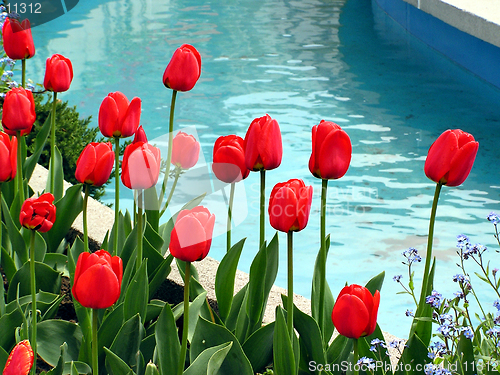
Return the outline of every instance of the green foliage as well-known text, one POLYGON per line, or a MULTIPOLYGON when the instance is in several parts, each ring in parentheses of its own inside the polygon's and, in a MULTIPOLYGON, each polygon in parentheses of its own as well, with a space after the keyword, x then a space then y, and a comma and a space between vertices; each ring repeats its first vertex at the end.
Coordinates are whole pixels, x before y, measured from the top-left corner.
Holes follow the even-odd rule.
MULTIPOLYGON (((75 105, 71 107, 67 101, 58 100, 56 107, 56 144, 63 158, 63 165, 64 179, 72 184, 79 184, 75 177, 76 163, 81 152, 90 142, 98 142, 103 141, 103 137, 99 137, 99 128, 90 126, 91 116, 81 119, 75 105)), ((34 95, 35 101, 35 109, 37 117, 36 121, 31 132, 27 137, 28 153, 30 154, 34 152, 35 139, 42 126, 52 111, 52 94, 39 94, 34 95)), ((50 151, 50 144, 46 143, 39 160, 39 164, 47 168, 49 167, 50 151)), ((98 200, 104 195, 104 187, 90 187, 90 195, 98 200)))

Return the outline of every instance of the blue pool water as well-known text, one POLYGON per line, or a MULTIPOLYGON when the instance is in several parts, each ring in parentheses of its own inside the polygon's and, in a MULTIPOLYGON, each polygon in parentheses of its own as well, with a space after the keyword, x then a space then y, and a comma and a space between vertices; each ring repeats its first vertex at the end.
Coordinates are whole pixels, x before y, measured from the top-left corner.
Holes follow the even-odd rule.
MULTIPOLYGON (((440 292, 450 297, 455 289, 450 277, 458 272, 455 253, 456 235, 466 233, 475 241, 494 247, 492 228, 485 219, 490 211, 499 210, 500 192, 498 137, 500 92, 468 73, 406 33, 368 0, 347 0, 261 1, 203 2, 198 0, 159 2, 151 0, 89 0, 81 2, 65 16, 33 29, 37 55, 28 62, 28 76, 42 83, 45 59, 54 53, 60 53, 73 60, 75 75, 71 90, 58 96, 77 106, 82 116, 92 115, 96 126, 99 105, 108 92, 121 91, 131 98, 136 95, 142 99, 142 123, 150 139, 162 140, 167 131, 171 91, 164 88, 161 80, 163 72, 174 50, 183 43, 193 44, 202 54, 202 76, 194 90, 178 95, 175 129, 184 128, 196 133, 201 143, 203 156, 198 171, 211 161, 213 142, 221 135, 233 134, 244 135, 252 119, 268 113, 279 122, 283 137, 284 157, 281 167, 267 173, 267 193, 276 183, 299 177, 315 188, 309 227, 295 235, 295 291, 309 298, 313 265, 319 246, 319 181, 310 174, 307 165, 311 150, 311 128, 322 119, 337 122, 350 135, 353 146, 352 164, 345 177, 329 183, 327 232, 331 233, 332 243, 327 268, 329 284, 335 296, 346 282, 364 284, 374 275, 386 270, 379 319, 381 328, 402 337, 407 335, 410 323, 403 313, 412 305, 409 296, 395 294, 401 290, 391 277, 401 273, 407 281, 402 251, 412 246, 425 253, 427 230, 434 185, 422 172, 428 147, 447 128, 459 128, 472 133, 480 145, 475 165, 467 181, 458 188, 442 188, 434 246, 438 269, 436 277, 440 292)), ((238 226, 233 230, 233 240, 248 237, 239 268, 247 272, 257 249, 258 197, 259 175, 253 172, 239 187, 236 208, 238 226)), ((210 192, 204 203, 219 217, 210 256, 220 260, 225 252, 225 206, 222 191, 210 192)), ((285 235, 280 233, 281 263, 277 284, 286 287, 285 235)), ((123 187, 121 207, 131 207, 132 195, 123 187)), ((111 202, 114 193, 111 184, 105 199, 111 202)), ((269 241, 275 232, 268 224, 266 236, 269 241)), ((491 305, 493 297, 485 293, 486 309, 491 305)), ((424 269, 421 264, 415 269, 417 280, 424 269)), ((492 250, 492 267, 499 263, 492 250)), ((187 177, 180 192, 188 190, 187 177)))

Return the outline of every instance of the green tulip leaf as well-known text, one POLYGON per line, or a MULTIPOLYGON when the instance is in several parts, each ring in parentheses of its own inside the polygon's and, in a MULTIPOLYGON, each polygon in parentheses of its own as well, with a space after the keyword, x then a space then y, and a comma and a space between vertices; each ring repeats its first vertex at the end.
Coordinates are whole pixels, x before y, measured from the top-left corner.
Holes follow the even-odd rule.
POLYGON ((70 278, 73 280, 74 279, 74 275, 76 268, 76 264, 80 254, 84 252, 85 250, 83 241, 78 237, 76 237, 75 242, 74 240, 73 244, 68 253, 67 259, 68 261, 68 269, 70 274, 70 278))
POLYGON ((127 289, 124 301, 124 319, 127 320, 133 317, 134 315, 139 314, 144 325, 145 320, 149 294, 148 287, 147 266, 148 260, 145 259, 129 284, 127 289))
POLYGON ((46 187, 45 191, 50 192, 54 195, 55 201, 59 200, 63 197, 64 179, 63 164, 62 155, 56 145, 55 147, 55 153, 50 156, 49 167, 49 172, 48 177, 46 183, 46 187), (54 187, 52 185, 50 177, 52 174, 51 170, 54 170, 54 187))
POLYGON ((47 252, 55 252, 61 242, 65 237, 69 231, 74 221, 83 209, 82 185, 78 184, 67 189, 64 196, 59 200, 55 201, 56 211, 56 219, 53 226, 50 231, 43 234, 47 244, 47 252))
POLYGON ((156 345, 155 330, 151 329, 149 333, 141 342, 140 348, 140 352, 142 356, 141 363, 144 362, 149 362, 153 360, 155 351, 156 349, 156 345))
POLYGON ((52 112, 50 112, 41 128, 38 131, 37 135, 34 140, 34 144, 33 153, 24 161, 23 170, 23 174, 28 181, 29 181, 43 151, 45 146, 45 144, 51 128, 51 122, 52 112))
POLYGON ((0 369, 2 369, 4 368, 8 358, 9 354, 7 351, 0 346, 0 369))
POLYGON ((99 328, 98 333, 99 350, 98 355, 100 359, 99 363, 103 363, 105 354, 102 347, 110 347, 121 328, 124 321, 123 314, 124 307, 123 303, 116 306, 115 307, 112 312, 105 316, 99 328))
POLYGON ((174 222, 171 218, 168 222, 161 225, 159 229, 159 233, 163 240, 163 244, 161 249, 160 252, 163 257, 167 253, 170 242, 170 237, 174 226, 174 222))
MULTIPOLYGON (((21 265, 27 262, 29 258, 28 249, 24 240, 19 230, 20 224, 16 225, 11 215, 8 215, 9 209, 5 201, 2 196, 2 208, 3 216, 8 233, 8 238, 10 239, 13 249, 17 255, 20 261, 21 265)), ((19 215, 16 216, 17 223, 19 223, 19 215)), ((17 199, 14 200, 17 201, 17 199)))
POLYGON ((462 333, 459 338, 457 350, 457 354, 458 358, 455 363, 456 363, 461 375, 474 375, 478 366, 475 360, 474 353, 474 346, 471 340, 469 339, 462 333))
POLYGON ((245 309, 242 308, 248 286, 248 283, 234 295, 229 314, 224 323, 227 328, 231 331, 235 331, 238 317, 241 310, 246 317, 245 309))
POLYGON ((60 356, 56 366, 51 370, 48 373, 48 375, 63 375, 64 367, 65 362, 66 352, 68 348, 66 343, 63 343, 60 347, 60 356))
MULTIPOLYGON (((311 297, 311 306, 312 316, 318 323, 323 339, 323 343, 326 347, 331 338, 334 331, 334 327, 331 318, 331 313, 333 309, 334 299, 330 288, 326 279, 325 282, 325 293, 323 306, 319 306, 320 302, 320 287, 321 277, 319 268, 320 260, 320 252, 318 252, 315 263, 313 274, 311 297), (319 323, 319 312, 322 307, 323 311, 323 322, 319 323)), ((330 246, 330 236, 328 235, 326 239, 326 250, 327 256, 330 246)))
POLYGON ((190 303, 189 313, 188 336, 188 341, 191 342, 193 336, 200 316, 200 311, 206 300, 206 296, 207 292, 204 292, 196 297, 194 301, 190 303))
POLYGON ((214 347, 209 348, 203 351, 185 371, 184 371, 183 375, 217 375, 220 368, 230 350, 232 346, 232 342, 228 342, 214 347))
POLYGON ((275 325, 275 321, 262 327, 256 331, 246 340, 242 346, 243 351, 249 360, 255 372, 264 372, 266 366, 272 363, 273 359, 273 341, 275 325))
POLYGON ((385 275, 385 271, 384 271, 374 277, 370 280, 368 282, 365 287, 369 290, 372 295, 374 295, 376 290, 381 291, 385 275))
MULTIPOLYGON (((70 277, 68 266, 68 259, 66 255, 57 253, 46 253, 43 259, 43 262, 61 274, 66 277, 70 277)), ((44 240, 43 239, 40 235, 40 239, 44 240)))
POLYGON ((170 253, 166 258, 162 260, 160 264, 156 269, 154 273, 150 278, 149 285, 149 299, 151 299, 158 289, 169 275, 171 271, 171 264, 173 260, 173 257, 170 253))
POLYGON ((110 350, 104 346, 104 350, 106 354, 106 367, 110 375, 131 375, 135 374, 126 362, 124 361, 117 355, 110 350))
MULTIPOLYGON (((322 336, 317 322, 310 316, 304 313, 294 305, 294 312, 293 319, 295 328, 299 334, 300 339, 302 346, 305 350, 304 354, 306 364, 313 360, 319 363, 326 364, 326 358, 322 343, 322 336)), ((282 295, 283 306, 287 306, 288 296, 282 295)), ((319 373, 319 370, 313 373, 319 373)))
POLYGON ((353 342, 348 338, 339 334, 333 341, 327 350, 326 357, 327 355, 327 363, 336 364, 340 366, 341 363, 347 361, 348 357, 352 350, 353 346, 353 342))
POLYGON ((4 314, 0 319, 0 332, 2 333, 0 336, 0 347, 5 348, 10 351, 16 342, 15 338, 15 334, 17 327, 20 327, 23 322, 24 315, 21 310, 18 308, 13 311, 9 313, 4 314))
MULTIPOLYGON (((176 262, 178 270, 183 280, 185 280, 185 278, 186 262, 183 261, 176 258, 176 262)), ((198 273, 195 266, 192 261, 191 263, 190 261, 190 273, 191 277, 197 280, 199 279, 198 273)), ((193 298, 193 299, 199 294, 195 294, 197 295, 191 297, 193 298)))
POLYGON ((163 239, 158 232, 149 222, 146 222, 144 237, 156 251, 161 257, 160 250, 163 245, 164 240, 163 239))
POLYGON ((415 368, 422 368, 428 361, 428 350, 426 345, 422 341, 416 334, 412 334, 409 339, 406 343, 401 357, 399 360, 397 368, 395 375, 413 375, 411 374, 419 375, 415 368), (406 368, 410 366, 405 366, 405 364, 412 364, 409 370, 406 368))
POLYGON ((273 343, 273 359, 274 357, 273 368, 276 375, 293 375, 297 374, 298 369, 296 368, 296 364, 292 342, 289 335, 283 309, 279 305, 276 308, 276 319, 273 343))
POLYGON ((219 311, 219 315, 222 321, 225 321, 230 311, 234 293, 234 284, 237 267, 244 244, 245 240, 244 238, 234 245, 231 248, 223 258, 218 267, 215 282, 215 292, 217 299, 219 311))
POLYGON ((136 367, 139 359, 138 356, 140 352, 140 345, 145 333, 144 328, 141 322, 141 317, 137 314, 125 322, 116 336, 110 348, 111 351, 119 357, 130 367, 136 367))
POLYGON ((46 320, 53 319, 56 315, 60 306, 61 301, 64 299, 64 296, 55 296, 57 297, 51 304, 46 307, 41 305, 43 304, 38 302, 39 298, 39 295, 45 292, 40 292, 36 294, 37 302, 37 310, 41 311, 43 315, 41 320, 46 320), (45 311, 44 313, 44 309, 45 307, 45 311))
MULTIPOLYGON (((122 260, 124 269, 127 267, 129 262, 132 257, 132 255, 135 251, 137 244, 138 239, 137 226, 132 231, 126 238, 122 247, 118 247, 118 256, 120 256, 122 260)), ((111 242, 108 246, 112 246, 111 242)), ((135 261, 135 255, 134 258, 134 263, 135 261)), ((111 241, 113 237, 109 240, 111 241)), ((113 247, 108 247, 111 249, 113 247)))
POLYGON ((143 244, 143 257, 148 260, 148 266, 147 271, 148 275, 154 275, 157 269, 162 263, 164 260, 163 256, 157 251, 155 247, 151 245, 149 241, 144 237, 143 244))
POLYGON ((254 373, 251 365, 235 336, 223 326, 212 323, 200 317, 197 328, 191 342, 190 351, 190 362, 193 363, 198 356, 206 349, 231 342, 233 344, 219 370, 217 375, 253 375, 254 373))
POLYGON ((65 320, 48 320, 37 323, 37 347, 38 353, 46 362, 52 366, 56 366, 60 357, 60 347, 65 343, 67 344, 66 359, 70 361, 74 361, 78 360, 79 352, 83 336, 81 329, 79 325, 65 320))
POLYGON ((4 249, 6 248, 2 248, 1 254, 1 265, 6 277, 9 282, 17 271, 17 269, 14 261, 11 257, 9 253, 4 249))
POLYGON ((159 317, 155 327, 156 348, 158 356, 159 366, 161 374, 167 374, 178 367, 179 363, 179 358, 181 346, 179 340, 174 316, 170 305, 166 303, 159 317))
POLYGON ((166 302, 161 300, 155 299, 151 299, 153 300, 150 300, 147 306, 146 319, 147 322, 153 321, 157 321, 156 320, 162 311, 166 303, 166 302))
POLYGON ((80 361, 72 361, 70 362, 66 362, 64 368, 64 374, 71 374, 69 375, 78 374, 92 374, 92 370, 88 364, 80 361))
MULTIPOLYGON (((61 278, 60 274, 44 263, 35 262, 35 276, 37 290, 40 290, 55 294, 60 293, 61 282, 61 278)), ((7 301, 10 302, 16 299, 17 286, 19 283, 19 296, 31 295, 30 274, 30 267, 29 263, 25 263, 16 273, 13 277, 9 286, 7 301)))
POLYGON ((419 339, 420 339, 425 346, 429 346, 432 335, 432 317, 433 307, 429 304, 425 303, 425 297, 431 294, 433 289, 433 284, 435 269, 435 260, 434 258, 428 277, 427 291, 422 290, 418 307, 415 314, 409 336, 410 338, 414 332, 419 339))

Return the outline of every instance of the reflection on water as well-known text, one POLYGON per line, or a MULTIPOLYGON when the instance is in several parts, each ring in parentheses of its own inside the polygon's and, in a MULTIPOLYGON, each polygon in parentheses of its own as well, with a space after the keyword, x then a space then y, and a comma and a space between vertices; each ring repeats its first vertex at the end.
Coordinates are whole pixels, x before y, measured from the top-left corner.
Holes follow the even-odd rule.
MULTIPOLYGON (((435 254, 438 260, 438 283, 445 294, 455 292, 450 278, 455 272, 455 236, 463 232, 472 236, 472 241, 493 245, 492 229, 484 219, 490 211, 498 209, 500 181, 498 173, 490 168, 499 162, 494 126, 498 126, 498 91, 473 77, 407 34, 367 0, 237 1, 228 2, 125 0, 89 0, 79 3, 72 13, 33 30, 38 54, 28 62, 28 73, 34 81, 42 82, 45 58, 58 52, 72 59, 76 75, 71 90, 60 97, 78 106, 82 114, 97 117, 99 105, 108 92, 121 91, 129 97, 138 96, 143 100, 142 124, 151 140, 166 134, 171 93, 161 83, 163 71, 174 50, 182 43, 192 43, 201 52, 203 62, 201 79, 192 91, 178 95, 176 110, 176 129, 194 126, 206 161, 211 161, 213 143, 218 136, 234 133, 243 136, 252 119, 268 113, 279 121, 283 136, 284 157, 281 167, 267 173, 267 194, 277 182, 300 177, 315 188, 309 227, 295 235, 295 291, 309 297, 312 269, 319 244, 319 198, 320 182, 310 175, 307 165, 310 154, 311 127, 323 119, 337 122, 349 133, 353 146, 352 164, 345 177, 329 183, 328 228, 332 242, 327 269, 329 283, 335 295, 346 282, 363 284, 371 277, 385 270, 386 276, 380 312, 380 326, 402 337, 407 334, 410 322, 404 315, 405 308, 411 308, 410 299, 396 294, 399 290, 391 276, 406 273, 401 252, 411 246, 425 253, 427 229, 434 186, 423 174, 423 165, 428 148, 441 132, 448 128, 461 128, 474 134, 480 145, 477 161, 468 180, 459 188, 443 188, 436 227, 435 254)), ((252 174, 243 184, 236 201, 242 223, 234 229, 233 239, 248 237, 239 268, 248 271, 257 248, 258 207, 258 174, 252 174)), ((222 231, 225 225, 225 197, 212 181, 212 193, 203 202, 216 212, 218 228, 222 231)), ((225 251, 225 235, 214 239, 211 255, 220 260, 225 251)), ((285 287, 286 270, 282 265, 277 283, 285 287)), ((132 201, 132 194, 123 189, 124 205, 132 201)), ((275 234, 273 229, 267 226, 267 240, 275 234)), ((285 265, 285 254, 282 250, 281 263, 285 265)), ((416 269, 417 278, 424 266, 416 269)))

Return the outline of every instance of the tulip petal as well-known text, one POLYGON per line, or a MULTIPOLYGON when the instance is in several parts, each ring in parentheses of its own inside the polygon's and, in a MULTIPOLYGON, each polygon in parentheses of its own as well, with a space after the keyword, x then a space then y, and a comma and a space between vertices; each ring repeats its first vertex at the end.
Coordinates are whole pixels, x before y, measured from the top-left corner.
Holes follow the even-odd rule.
POLYGON ((115 101, 111 96, 106 96, 102 102, 99 111, 98 118, 98 122, 99 128, 102 134, 107 137, 114 137, 115 130, 117 130, 118 117, 119 115, 118 108, 115 101))
POLYGON ((78 181, 82 183, 88 182, 88 177, 94 170, 97 158, 96 151, 92 145, 87 145, 78 158, 76 165, 77 165, 75 173, 75 176, 78 181))
POLYGON ((191 262, 199 260, 205 252, 206 244, 206 235, 205 230, 200 221, 193 216, 189 215, 177 220, 172 231, 170 249, 171 254, 175 257, 184 261, 189 261, 191 262))
POLYGON ((122 112, 120 112, 120 120, 119 118, 121 129, 121 137, 128 137, 134 135, 139 126, 140 122, 141 108, 141 100, 135 96, 124 111, 121 107, 120 110, 124 112, 122 117, 122 112))
POLYGON ((262 133, 258 140, 258 150, 265 169, 270 170, 277 168, 281 163, 283 151, 282 148, 282 141, 280 128, 276 120, 272 119, 266 123, 262 129, 262 133))
POLYGON ((3 375, 27 375, 30 371, 32 367, 34 360, 34 354, 32 349, 28 340, 23 340, 16 345, 12 350, 7 360, 3 371, 3 375))
POLYGON ((318 157, 318 164, 322 179, 338 179, 345 175, 349 167, 352 153, 352 147, 350 139, 346 132, 342 130, 334 130, 328 134, 322 143, 318 157))
POLYGON ((68 90, 70 86, 72 79, 72 71, 68 65, 66 61, 58 61, 52 69, 52 73, 50 79, 50 83, 52 87, 52 91, 59 92, 63 92, 68 90))
POLYGON ((299 226, 299 230, 301 230, 307 226, 308 221, 312 202, 313 190, 313 186, 307 186, 300 190, 299 198, 297 210, 297 219, 299 226))
POLYGON ((475 160, 478 149, 478 142, 469 142, 459 149, 451 161, 450 166, 450 170, 447 177, 446 186, 457 186, 463 183, 468 176, 471 170, 475 160))
POLYGON ((284 232, 289 232, 297 218, 297 212, 298 198, 295 193, 291 188, 285 186, 276 191, 269 203, 269 210, 270 224, 275 229, 284 232))
POLYGON ((370 321, 366 329, 365 335, 371 335, 375 330, 377 324, 377 320, 378 310, 380 302, 380 293, 377 289, 374 294, 373 297, 373 306, 370 315, 370 321))
POLYGON ((334 306, 332 313, 332 320, 334 325, 340 334, 349 338, 357 338, 361 337, 369 323, 370 315, 365 305, 361 299, 355 295, 345 294, 338 298, 334 306))
POLYGON ((447 130, 439 136, 435 142, 431 145, 425 162, 424 171, 428 178, 437 183, 441 182, 442 179, 450 169, 451 161, 458 148, 458 136, 450 130, 447 130))
POLYGON ((103 308, 107 308, 114 304, 118 299, 120 295, 120 284, 117 277, 109 265, 94 264, 81 274, 77 281, 76 280, 72 290, 74 297, 85 307, 98 309, 103 308))

